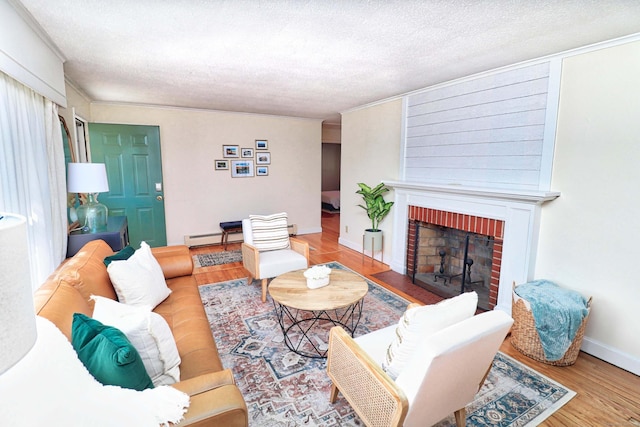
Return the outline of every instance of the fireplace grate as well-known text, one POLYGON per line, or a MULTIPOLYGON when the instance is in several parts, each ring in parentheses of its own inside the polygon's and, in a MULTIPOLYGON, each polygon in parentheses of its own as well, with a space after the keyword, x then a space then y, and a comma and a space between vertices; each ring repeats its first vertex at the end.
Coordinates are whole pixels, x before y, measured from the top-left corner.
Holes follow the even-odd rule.
POLYGON ((412 242, 411 255, 412 261, 409 265, 411 270, 406 273, 411 275, 413 283, 446 298, 473 290, 478 293, 482 308, 489 308, 489 289, 491 282, 491 274, 494 240, 493 236, 481 235, 453 228, 415 221, 410 228, 411 232, 410 238, 412 242))

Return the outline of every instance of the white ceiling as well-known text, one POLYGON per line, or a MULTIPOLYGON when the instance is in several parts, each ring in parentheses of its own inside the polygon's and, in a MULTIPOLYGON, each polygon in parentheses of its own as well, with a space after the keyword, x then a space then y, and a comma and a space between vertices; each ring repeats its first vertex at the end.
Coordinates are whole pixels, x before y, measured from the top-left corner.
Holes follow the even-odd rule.
POLYGON ((640 0, 631 0, 317 0, 17 0, 27 9, 65 56, 65 75, 93 101, 161 105, 315 118, 339 122, 339 112, 448 80, 598 42, 640 32, 640 0))

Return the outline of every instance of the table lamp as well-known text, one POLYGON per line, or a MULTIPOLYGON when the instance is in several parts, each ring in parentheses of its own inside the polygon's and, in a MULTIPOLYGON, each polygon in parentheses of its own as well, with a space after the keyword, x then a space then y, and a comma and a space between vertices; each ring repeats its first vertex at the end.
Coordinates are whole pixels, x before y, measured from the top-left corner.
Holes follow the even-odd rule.
POLYGON ((95 233, 97 232, 106 231, 108 210, 106 206, 97 201, 98 193, 109 191, 108 183, 105 164, 101 163, 69 163, 67 180, 68 192, 73 193, 88 193, 88 202, 79 206, 76 210, 78 216, 78 220, 83 232, 95 233))
POLYGON ((26 221, 25 217, 19 215, 0 212, 0 350, 0 376, 23 358, 33 347, 37 339, 36 318, 33 301, 33 292, 30 273, 26 221))

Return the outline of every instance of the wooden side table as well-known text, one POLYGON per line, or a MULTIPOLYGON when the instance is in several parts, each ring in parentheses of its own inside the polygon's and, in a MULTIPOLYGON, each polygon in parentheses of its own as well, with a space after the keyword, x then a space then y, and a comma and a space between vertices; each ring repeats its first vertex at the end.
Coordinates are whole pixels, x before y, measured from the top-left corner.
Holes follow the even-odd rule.
POLYGON ((332 268, 329 285, 315 289, 309 289, 306 284, 306 279, 303 274, 304 270, 299 270, 278 276, 270 284, 268 290, 273 300, 279 323, 283 332, 285 343, 290 350, 302 356, 314 358, 326 358, 328 347, 328 330, 323 330, 322 326, 342 326, 353 336, 361 317, 363 307, 364 297, 368 291, 368 285, 362 277, 352 272, 332 268))
POLYGON ((77 253, 87 242, 100 239, 104 240, 114 251, 119 251, 129 244, 128 225, 126 216, 107 216, 107 231, 95 233, 84 233, 80 230, 73 231, 69 234, 68 239, 67 257, 71 257, 77 253))

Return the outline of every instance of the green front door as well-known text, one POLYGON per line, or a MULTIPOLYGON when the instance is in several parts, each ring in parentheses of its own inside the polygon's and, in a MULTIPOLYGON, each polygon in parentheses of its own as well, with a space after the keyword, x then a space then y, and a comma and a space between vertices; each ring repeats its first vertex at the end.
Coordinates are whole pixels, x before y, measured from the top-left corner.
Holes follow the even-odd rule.
POLYGON ((99 194, 99 201, 108 207, 110 216, 126 215, 128 221, 130 244, 137 249, 142 241, 146 241, 151 247, 166 246, 166 232, 159 127, 150 126, 89 123, 89 130, 91 153, 91 161, 95 163, 105 163, 109 182, 109 192, 99 194))

